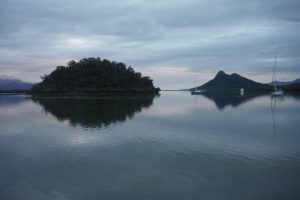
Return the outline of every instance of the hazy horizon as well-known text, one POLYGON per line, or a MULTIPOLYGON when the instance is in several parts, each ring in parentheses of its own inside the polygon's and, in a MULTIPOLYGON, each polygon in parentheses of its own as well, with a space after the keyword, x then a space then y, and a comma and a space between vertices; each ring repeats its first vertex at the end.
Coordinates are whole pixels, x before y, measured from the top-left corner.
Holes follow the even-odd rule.
POLYGON ((122 0, 117 2, 97 1, 90 1, 86 2, 65 0, 61 1, 43 1, 29 0, 25 2, 14 0, 2 0, 0 4, 0 51, 2 56, 0 60, 0 75, 5 75, 29 82, 39 82, 41 75, 50 73, 56 66, 65 65, 70 60, 79 60, 86 57, 96 57, 123 62, 146 75, 154 79, 154 85, 165 89, 174 89, 189 88, 193 86, 196 73, 198 86, 213 78, 220 69, 229 74, 236 73, 258 82, 266 83, 271 81, 275 51, 278 55, 278 81, 291 81, 300 77, 300 28, 299 1, 295 0, 279 1, 264 1, 254 0, 250 2, 243 2, 235 0, 221 0, 205 1, 190 0, 175 2, 169 0, 161 1, 152 1, 122 0))

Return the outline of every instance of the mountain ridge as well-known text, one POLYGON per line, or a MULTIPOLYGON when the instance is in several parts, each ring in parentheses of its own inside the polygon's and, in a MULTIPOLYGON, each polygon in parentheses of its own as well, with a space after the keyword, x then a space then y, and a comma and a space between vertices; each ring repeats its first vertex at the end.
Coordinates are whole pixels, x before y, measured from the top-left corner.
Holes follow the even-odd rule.
MULTIPOLYGON (((275 81, 276 85, 279 86, 290 86, 294 84, 300 84, 300 78, 298 79, 296 79, 292 81, 275 81)), ((271 85, 272 85, 272 82, 270 82, 266 84, 271 85)))
MULTIPOLYGON (((211 91, 216 91, 220 92, 225 91, 240 91, 240 88, 243 88, 249 91, 250 90, 266 90, 270 88, 270 85, 265 84, 254 81, 244 77, 236 73, 231 74, 227 74, 223 71, 222 70, 218 72, 214 78, 204 84, 200 86, 197 86, 196 89, 211 91)), ((196 88, 191 88, 194 89, 196 88)))
POLYGON ((31 89, 34 84, 35 83, 29 83, 12 77, 2 76, 0 78, 0 90, 4 91, 13 90, 27 90, 31 89))

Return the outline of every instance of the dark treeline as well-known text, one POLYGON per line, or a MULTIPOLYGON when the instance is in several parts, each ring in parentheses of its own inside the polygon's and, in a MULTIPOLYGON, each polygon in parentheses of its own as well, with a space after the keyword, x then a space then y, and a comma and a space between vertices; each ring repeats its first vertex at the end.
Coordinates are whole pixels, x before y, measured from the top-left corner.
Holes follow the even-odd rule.
POLYGON ((127 67, 124 63, 120 62, 110 61, 105 59, 95 58, 85 58, 77 62, 73 60, 69 61, 66 66, 57 66, 55 70, 48 75, 41 76, 42 82, 37 84, 32 88, 32 92, 89 92, 132 91, 159 91, 159 89, 154 87, 152 78, 151 80, 149 76, 144 76, 140 73, 135 71, 131 66, 127 67))
POLYGON ((285 91, 290 92, 299 93, 300 91, 300 83, 296 83, 291 85, 285 86, 281 86, 280 88, 285 91))

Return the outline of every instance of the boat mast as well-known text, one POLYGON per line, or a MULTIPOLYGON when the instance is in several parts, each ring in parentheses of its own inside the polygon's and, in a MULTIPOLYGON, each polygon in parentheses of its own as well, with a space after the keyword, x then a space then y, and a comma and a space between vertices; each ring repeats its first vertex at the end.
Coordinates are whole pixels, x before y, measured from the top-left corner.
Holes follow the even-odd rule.
POLYGON ((275 52, 275 57, 273 69, 272 83, 274 87, 275 92, 277 90, 276 85, 276 74, 277 74, 276 70, 277 56, 277 52, 275 52))
POLYGON ((197 78, 197 74, 195 74, 195 91, 197 86, 196 85, 197 78))

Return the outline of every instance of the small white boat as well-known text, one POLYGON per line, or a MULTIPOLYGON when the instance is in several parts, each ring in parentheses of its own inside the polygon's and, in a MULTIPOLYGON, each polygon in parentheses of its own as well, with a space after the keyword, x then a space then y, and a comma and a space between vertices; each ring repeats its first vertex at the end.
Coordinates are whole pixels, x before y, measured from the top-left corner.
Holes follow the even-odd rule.
POLYGON ((195 75, 195 87, 190 90, 191 94, 192 95, 196 95, 201 94, 207 91, 205 90, 203 90, 197 89, 197 75, 195 75))
POLYGON ((243 96, 244 94, 244 88, 241 88, 240 91, 240 95, 243 96))
POLYGON ((272 81, 273 91, 271 92, 271 96, 282 96, 284 95, 284 91, 281 91, 283 90, 277 88, 276 85, 277 70, 276 67, 277 61, 276 63, 277 59, 277 54, 275 54, 275 58, 273 70, 272 81))
POLYGON ((272 96, 283 96, 284 95, 284 91, 280 90, 281 89, 277 89, 272 92, 271 93, 272 96))
POLYGON ((202 90, 196 89, 195 90, 191 90, 191 93, 192 95, 201 94, 205 92, 206 92, 206 90, 202 90))

